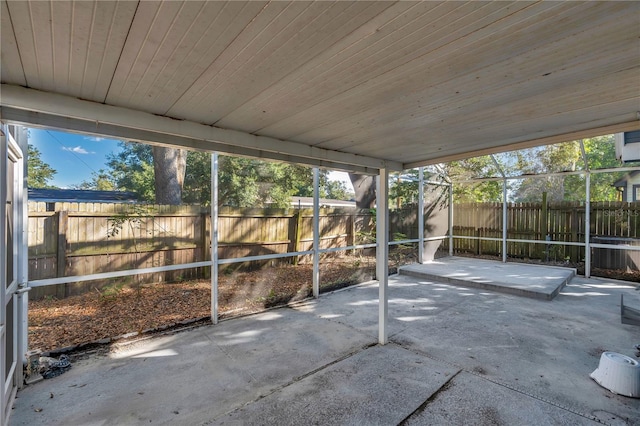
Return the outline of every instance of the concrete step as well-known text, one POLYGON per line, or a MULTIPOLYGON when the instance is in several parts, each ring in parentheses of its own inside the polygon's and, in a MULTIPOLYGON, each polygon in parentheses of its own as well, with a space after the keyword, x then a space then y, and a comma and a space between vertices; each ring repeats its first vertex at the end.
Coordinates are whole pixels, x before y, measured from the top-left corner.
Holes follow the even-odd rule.
POLYGON ((457 285, 476 288, 541 300, 552 300, 576 274, 576 270, 571 268, 513 263, 504 263, 497 261, 456 257, 447 257, 422 264, 407 265, 399 268, 399 274, 457 285))

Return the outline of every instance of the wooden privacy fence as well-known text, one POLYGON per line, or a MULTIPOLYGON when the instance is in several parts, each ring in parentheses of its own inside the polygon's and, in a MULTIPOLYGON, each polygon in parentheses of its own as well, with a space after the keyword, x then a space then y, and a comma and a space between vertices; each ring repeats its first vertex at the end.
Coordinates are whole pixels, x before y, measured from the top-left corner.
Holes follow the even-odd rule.
MULTIPOLYGON (((29 202, 29 280, 33 280, 206 261, 210 259, 210 226, 209 210, 200 206, 171 206, 95 203, 55 203, 29 202)), ((312 209, 236 209, 222 206, 219 211, 219 255, 221 259, 312 250, 312 209)), ((585 206, 580 203, 509 203, 507 213, 507 238, 512 239, 543 240, 548 236, 552 241, 585 242, 585 206)), ((342 247, 371 242, 375 232, 375 212, 343 207, 339 209, 320 209, 321 248, 342 247)), ((634 240, 640 239, 640 203, 594 202, 591 206, 590 232, 594 242, 600 237, 634 240)), ((454 235, 502 239, 502 203, 481 203, 477 204, 455 204, 454 209, 454 235)), ((48 295, 63 297, 119 282, 158 282, 207 277, 209 268, 194 268, 175 271, 139 275, 134 277, 36 288, 30 293, 36 298, 48 295)), ((515 257, 581 261, 584 257, 584 247, 508 242, 508 256, 515 257)), ((390 212, 390 235, 406 239, 418 239, 416 206, 409 206, 390 212)), ((502 242, 455 238, 453 251, 495 255, 501 254, 502 242)), ((429 217, 425 218, 425 236, 446 235, 447 221, 446 206, 434 205, 426 209, 429 217)), ((623 256, 624 265, 640 265, 640 252, 600 249, 607 251, 609 257, 623 256)), ((278 261, 292 262, 305 261, 305 257, 294 257, 278 261)), ((242 266, 255 266, 266 263, 253 262, 242 266)), ((612 264, 620 264, 621 259, 611 259, 612 264)), ((448 248, 448 239, 442 248, 448 248)))
MULTIPOLYGON (((546 240, 584 243, 587 228, 585 204, 580 202, 561 202, 557 203, 508 203, 507 208, 507 239, 546 240)), ((640 244, 640 202, 591 202, 589 230, 592 242, 631 244, 640 244)), ((454 205, 454 235, 484 238, 502 238, 503 207, 501 203, 466 203, 454 205)), ((552 245, 518 242, 509 242, 507 246, 507 255, 512 257, 580 261, 584 259, 584 247, 565 245, 552 245)), ((498 241, 485 241, 477 239, 454 239, 454 251, 498 255, 502 253, 502 243, 498 241)), ((613 269, 622 265, 626 268, 637 269, 640 264, 640 252, 606 249, 594 249, 596 263, 606 250, 613 269)), ((596 267, 607 267, 606 264, 596 264, 596 267)))
MULTIPOLYGON (((168 206, 100 203, 55 203, 29 202, 29 277, 31 281, 48 278, 85 275, 103 272, 198 262, 210 259, 210 209, 199 206, 168 206)), ((313 242, 313 213, 311 209, 237 209, 222 206, 219 211, 219 259, 311 250, 313 242)), ((370 210, 348 209, 320 209, 321 248, 342 247, 363 243, 375 228, 374 214, 370 210)), ((207 277, 209 268, 194 268, 182 270, 140 275, 134 277, 33 288, 31 296, 37 298, 47 295, 62 297, 121 282, 158 282, 207 277)), ((397 226, 407 228, 406 215, 398 215, 397 226)), ((297 257, 281 260, 297 262, 297 257)), ((265 263, 251 262, 250 267, 265 263)))

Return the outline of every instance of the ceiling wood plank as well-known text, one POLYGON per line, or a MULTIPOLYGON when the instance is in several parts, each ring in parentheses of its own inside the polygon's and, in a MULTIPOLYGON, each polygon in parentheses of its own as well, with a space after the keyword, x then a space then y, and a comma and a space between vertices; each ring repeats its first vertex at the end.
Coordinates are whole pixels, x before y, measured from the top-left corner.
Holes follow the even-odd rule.
MULTIPOLYGON (((558 95, 562 89, 571 86, 572 95, 578 96, 585 91, 591 92, 597 89, 605 96, 609 88, 603 87, 595 76, 617 75, 610 85, 620 85, 619 79, 626 74, 626 80, 633 86, 633 79, 640 71, 640 58, 634 54, 633 40, 639 36, 630 31, 625 43, 613 44, 606 34, 592 40, 587 33, 582 35, 590 47, 587 54, 575 52, 575 43, 552 44, 543 50, 558 54, 555 59, 542 63, 537 55, 524 58, 512 58, 502 63, 498 63, 482 70, 423 91, 417 92, 397 102, 388 102, 385 109, 375 108, 353 116, 352 120, 367 124, 360 129, 350 121, 344 120, 334 123, 331 127, 334 137, 316 145, 332 149, 340 149, 348 145, 350 140, 365 141, 386 130, 390 134, 403 130, 437 124, 444 127, 449 121, 452 126, 460 120, 460 116, 468 117, 474 111, 483 111, 498 105, 506 105, 504 119, 514 112, 509 104, 525 99, 540 97, 545 104, 558 95), (517 76, 505 75, 503 69, 521 69, 517 76), (420 108, 408 116, 403 112, 419 103, 420 108), (601 49, 608 49, 610 55, 602 59, 601 49), (480 84, 472 84, 477 80, 480 84), (516 61, 517 67, 512 66, 516 61)), ((321 129, 295 137, 303 141, 323 139, 332 136, 321 129)), ((630 91, 638 96, 638 91, 630 91)))
MULTIPOLYGON (((199 111, 203 104, 208 103, 208 96, 213 93, 218 86, 219 82, 242 66, 253 57, 253 52, 263 51, 270 41, 285 28, 290 25, 292 21, 309 6, 306 2, 295 3, 277 2, 272 2, 260 10, 258 14, 250 20, 243 19, 238 22, 244 25, 241 31, 224 49, 215 59, 215 60, 183 94, 166 113, 171 116, 181 118, 189 114, 195 106, 199 111)), ((200 113, 196 120, 200 122, 210 122, 213 120, 204 114, 200 113)))
POLYGON ((87 16, 91 21, 90 33, 82 33, 77 39, 82 37, 88 39, 87 52, 71 65, 72 71, 76 66, 82 70, 80 98, 105 102, 112 78, 120 59, 137 6, 137 2, 105 2, 101 1, 96 3, 91 17, 87 16), (83 64, 82 58, 86 58, 83 64))
POLYGON ((210 105, 215 106, 220 105, 224 108, 216 108, 209 113, 214 117, 224 117, 274 84, 283 79, 289 80, 289 75, 297 69, 323 52, 329 47, 341 41, 352 32, 351 28, 358 28, 380 12, 386 5, 385 3, 357 2, 353 3, 335 2, 324 10, 313 5, 295 21, 301 21, 299 31, 288 27, 280 36, 280 42, 276 41, 249 61, 244 68, 231 77, 231 81, 224 85, 224 89, 214 91, 214 101, 210 105), (216 99, 225 100, 233 99, 233 102, 215 102, 216 99), (234 88, 230 92, 227 88, 234 88), (274 49, 271 53, 268 49, 274 49))
POLYGON ((404 163, 405 170, 424 166, 486 155, 493 154, 521 149, 533 148, 534 147, 571 141, 623 132, 634 131, 640 129, 640 119, 628 122, 609 126, 588 128, 588 130, 584 130, 544 137, 531 139, 483 149, 471 149, 464 153, 436 156, 426 160, 416 161, 412 161, 404 163))
MULTIPOLYGON (((420 17, 439 6, 436 2, 415 3, 411 2, 398 2, 385 9, 356 30, 316 56, 283 79, 277 82, 231 113, 221 119, 220 124, 224 123, 235 128, 245 128, 249 131, 256 131, 272 122, 280 120, 288 109, 297 110, 303 101, 298 99, 310 88, 314 88, 313 101, 317 103, 333 95, 332 91, 339 90, 335 87, 341 76, 337 74, 341 67, 351 66, 354 61, 364 67, 366 56, 365 51, 383 49, 385 45, 402 36, 387 29, 389 23, 408 20, 419 21, 420 17), (320 88, 316 86, 321 82, 319 76, 331 75, 333 86, 320 88), (374 37, 379 40, 370 41, 374 37), (410 19, 407 14, 413 15, 410 19), (417 14, 416 9, 420 9, 417 14)), ((349 75, 351 84, 357 85, 359 81, 353 72, 349 75)))
MULTIPOLYGON (((53 91, 67 94, 70 86, 69 82, 70 78, 70 61, 73 46, 72 21, 73 14, 72 11, 73 6, 71 2, 67 1, 60 1, 53 5, 50 10, 52 23, 49 43, 56 48, 48 46, 44 46, 38 50, 51 50, 53 53, 52 57, 53 91)), ((87 4, 88 8, 91 9, 93 5, 87 4)))
POLYGON ((14 33, 8 6, 6 1, 2 0, 0 3, 0 37, 2 41, 2 48, 0 51, 0 62, 2 65, 0 68, 1 78, 3 82, 20 85, 26 85, 26 81, 23 70, 23 65, 21 60, 19 51, 14 33))
MULTIPOLYGON (((466 35, 458 38, 455 43, 451 42, 444 45, 436 44, 433 49, 413 60, 399 63, 397 67, 367 81, 356 87, 344 91, 319 104, 314 105, 306 109, 298 109, 294 115, 273 125, 259 130, 265 134, 287 134, 291 136, 298 135, 316 127, 333 123, 360 111, 365 111, 373 105, 384 105, 395 96, 400 97, 428 84, 427 78, 432 75, 438 78, 447 78, 448 74, 443 75, 431 73, 429 67, 441 64, 445 66, 452 60, 450 56, 463 58, 470 55, 460 55, 459 52, 467 49, 471 50, 473 45, 480 45, 498 30, 485 26, 475 30, 473 26, 467 29, 466 35), (337 110, 348 106, 350 114, 336 114, 337 110), (301 127, 302 120, 309 124, 301 127)), ((552 16, 556 14, 558 5, 554 3, 524 9, 521 13, 510 15, 500 20, 501 26, 529 19, 535 22, 535 17, 542 13, 552 16)), ((485 56, 478 53, 470 57, 469 61, 476 61, 478 65, 491 61, 491 56, 485 56)), ((509 50, 501 48, 498 53, 504 57, 509 57, 509 50)), ((528 40, 524 46, 528 46, 536 41, 528 40)), ((506 39, 508 34, 502 34, 506 39)))
POLYGON ((286 21, 287 25, 274 27, 271 24, 265 28, 264 41, 260 38, 255 39, 256 45, 250 44, 244 52, 225 65, 222 71, 209 80, 199 95, 189 101, 202 113, 201 120, 208 116, 210 121, 234 109, 255 93, 260 92, 316 54, 318 47, 322 49, 338 41, 350 32, 350 28, 361 25, 379 10, 380 6, 372 3, 326 3, 301 4, 296 3, 282 12, 292 14, 292 18, 286 21))
MULTIPOLYGON (((176 42, 170 54, 165 56, 161 62, 162 66, 156 73, 151 74, 147 79, 146 84, 136 100, 136 105, 164 115, 188 88, 197 80, 231 42, 265 5, 259 2, 244 3, 234 2, 207 2, 197 15, 190 26, 176 42)), ((153 61, 158 61, 161 57, 156 57, 153 61)))
MULTIPOLYGON (((535 141, 542 141, 595 128, 613 128, 634 121, 640 106, 640 2, 505 2, 501 1, 441 2, 212 2, 190 1, 155 2, 62 1, 23 2, 2 0, 2 82, 23 85, 47 92, 106 103, 147 121, 149 114, 162 116, 167 136, 178 137, 178 130, 204 135, 230 138, 217 144, 254 153, 348 163, 357 156, 410 164, 535 141)), ((103 130, 117 125, 96 119, 103 130)), ((91 118, 83 116, 82 126, 91 118)))
MULTIPOLYGON (((381 124, 388 123, 380 116, 381 112, 401 114, 408 108, 418 113, 440 105, 457 105, 471 89, 481 90, 493 80, 503 85, 513 80, 527 80, 529 74, 534 75, 530 70, 518 63, 523 61, 543 65, 548 62, 547 55, 555 53, 556 45, 552 42, 575 32, 573 25, 559 31, 549 25, 533 42, 528 32, 524 31, 516 35, 504 32, 491 43, 481 38, 467 47, 476 55, 456 55, 459 46, 451 46, 450 55, 440 58, 431 57, 427 63, 410 68, 401 74, 393 74, 399 79, 394 81, 370 81, 365 91, 358 90, 335 97, 329 102, 295 115, 295 123, 306 123, 306 133, 292 133, 297 125, 287 120, 279 124, 292 132, 283 133, 277 126, 261 130, 261 134, 280 135, 301 140, 310 143, 318 143, 341 135, 341 125, 356 127, 370 127, 372 119, 381 124), (314 121, 320 123, 317 129, 327 126, 336 134, 318 135, 313 126, 314 121), (335 114, 339 104, 355 112, 347 115, 335 114), (518 55, 509 54, 508 46, 522 53, 518 55), (407 75, 406 80, 401 80, 400 75, 407 75), (479 72, 484 68, 484 75, 479 72)), ((558 19, 570 19, 576 7, 570 4, 565 7, 565 15, 557 14, 558 10, 545 11, 558 19)), ((607 16, 601 7, 592 11, 592 17, 607 16)), ((618 10, 618 18, 625 18, 625 9, 618 10)), ((585 33, 586 46, 589 47, 590 33, 585 33)), ((574 45, 566 44, 569 51, 576 50, 574 45)), ((562 58, 566 52, 559 52, 554 57, 562 58)))
POLYGON ((106 102, 112 104, 117 104, 130 107, 129 98, 134 93, 151 64, 151 60, 164 39, 167 29, 175 19, 176 15, 183 5, 183 2, 153 2, 140 2, 134 18, 125 44, 120 57, 118 65, 114 73, 106 102))
MULTIPOLYGON (((620 114, 635 114, 640 103, 640 94, 629 90, 638 79, 639 68, 632 68, 601 79, 584 80, 575 84, 568 83, 555 87, 553 91, 554 108, 549 107, 550 94, 544 91, 528 97, 513 98, 510 102, 498 103, 469 111, 464 111, 459 115, 451 114, 445 118, 424 123, 417 122, 403 127, 404 143, 422 139, 424 134, 430 134, 432 138, 444 138, 443 143, 463 145, 467 142, 466 138, 457 138, 458 135, 471 134, 476 142, 484 136, 479 131, 479 126, 495 129, 501 129, 504 123, 532 122, 539 121, 537 128, 556 129, 560 124, 552 120, 563 113, 574 112, 581 116, 584 106, 593 106, 608 105, 616 101, 624 102, 625 110, 610 110, 607 115, 613 125, 620 114), (590 87, 590 91, 585 93, 582 87, 590 87)), ((398 129, 391 126, 383 127, 358 144, 351 143, 345 138, 342 143, 328 146, 321 144, 324 148, 350 151, 363 144, 372 149, 378 144, 384 146, 397 135, 398 129)), ((497 137, 502 139, 525 134, 528 129, 513 128, 516 135, 494 132, 486 139, 491 140, 497 137)), ((594 118, 589 116, 587 123, 594 118)))
POLYGON ((259 120, 246 120, 239 110, 221 122, 235 127, 240 126, 243 120, 252 128, 243 127, 246 131, 259 132, 277 132, 278 122, 294 115, 304 109, 345 92, 344 81, 349 81, 351 88, 369 82, 446 44, 457 37, 457 31, 444 32, 449 28, 458 28, 458 32, 468 31, 467 25, 472 25, 478 28, 527 6, 527 2, 520 2, 515 5, 507 2, 487 3, 482 9, 475 4, 457 2, 449 3, 427 2, 425 3, 401 3, 415 6, 396 17, 390 17, 388 22, 381 22, 379 28, 373 33, 353 43, 314 69, 315 73, 307 73, 292 85, 288 77, 285 82, 272 89, 274 95, 264 100, 252 99, 249 105, 262 108, 267 114, 257 115, 259 120))
MULTIPOLYGON (((38 68, 38 56, 36 46, 34 30, 32 21, 30 3, 28 2, 8 2, 7 6, 11 16, 11 25, 19 51, 19 56, 22 63, 26 84, 33 87, 39 87, 43 84, 40 75, 38 68)), ((4 50, 4 37, 2 43, 2 50, 4 50)), ((41 4, 46 6, 46 2, 41 4)))

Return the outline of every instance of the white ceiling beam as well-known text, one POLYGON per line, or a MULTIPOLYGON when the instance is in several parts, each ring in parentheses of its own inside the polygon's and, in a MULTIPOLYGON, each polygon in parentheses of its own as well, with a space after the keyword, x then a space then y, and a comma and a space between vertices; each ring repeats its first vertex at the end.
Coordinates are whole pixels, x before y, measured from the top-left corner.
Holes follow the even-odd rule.
POLYGON ((323 160, 312 160, 300 157, 232 146, 213 142, 206 142, 186 137, 169 135, 142 130, 126 128, 109 124, 99 123, 56 115, 18 109, 12 107, 0 106, 0 120, 29 127, 38 127, 61 130, 90 135, 104 136, 152 145, 167 146, 177 148, 183 148, 202 151, 223 153, 229 155, 255 158, 315 166, 326 169, 371 175, 378 173, 378 169, 339 163, 323 160))
POLYGON ((179 120, 135 110, 83 100, 63 95, 35 90, 13 85, 2 84, 1 91, 2 119, 28 125, 55 127, 59 129, 85 133, 98 134, 117 138, 210 151, 284 161, 290 161, 302 164, 366 173, 377 173, 378 169, 385 168, 394 171, 402 170, 402 163, 343 152, 324 149, 310 146, 296 142, 249 134, 244 132, 205 125, 185 120, 179 120), (19 113, 21 109, 29 114, 19 113))
POLYGON ((640 118, 635 120, 624 122, 617 124, 599 127, 540 138, 532 139, 500 146, 447 155, 427 160, 404 163, 403 167, 405 170, 435 164, 442 163, 510 151, 578 140, 593 137, 616 133, 640 130, 640 118))

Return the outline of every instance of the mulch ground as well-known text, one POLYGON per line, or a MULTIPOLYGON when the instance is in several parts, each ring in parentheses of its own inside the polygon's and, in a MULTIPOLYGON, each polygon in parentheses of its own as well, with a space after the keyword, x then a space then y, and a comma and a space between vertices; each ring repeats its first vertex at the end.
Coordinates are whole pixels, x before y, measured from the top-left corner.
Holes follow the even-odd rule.
MULTIPOLYGON (((47 298, 29 302, 29 347, 47 352, 125 335, 144 333, 175 326, 196 319, 203 320, 210 317, 211 280, 197 280, 178 283, 145 285, 135 288, 124 288, 109 292, 92 292, 63 299, 47 298)), ((296 266, 288 265, 267 268, 257 271, 220 274, 218 287, 219 313, 221 318, 243 315, 262 311, 268 308, 311 297, 312 266, 305 264, 296 266)), ((346 258, 321 264, 321 293, 373 279, 375 271, 375 263, 370 259, 352 259, 346 258)), ((633 282, 640 282, 640 271, 625 271, 592 270, 594 276, 613 278, 633 282)), ((581 275, 580 265, 576 265, 581 275)))
MULTIPOLYGON (((122 288, 115 291, 91 292, 63 299, 47 298, 29 302, 29 348, 50 351, 131 334, 136 334, 174 326, 195 319, 210 318, 211 280, 197 280, 179 283, 145 285, 134 288, 122 288)), ((220 275, 218 287, 219 313, 221 318, 260 312, 268 308, 311 297, 312 265, 290 266, 286 265, 249 272, 238 272, 220 275)), ((321 293, 373 279, 375 265, 371 262, 362 263, 350 261, 321 264, 321 293)))

